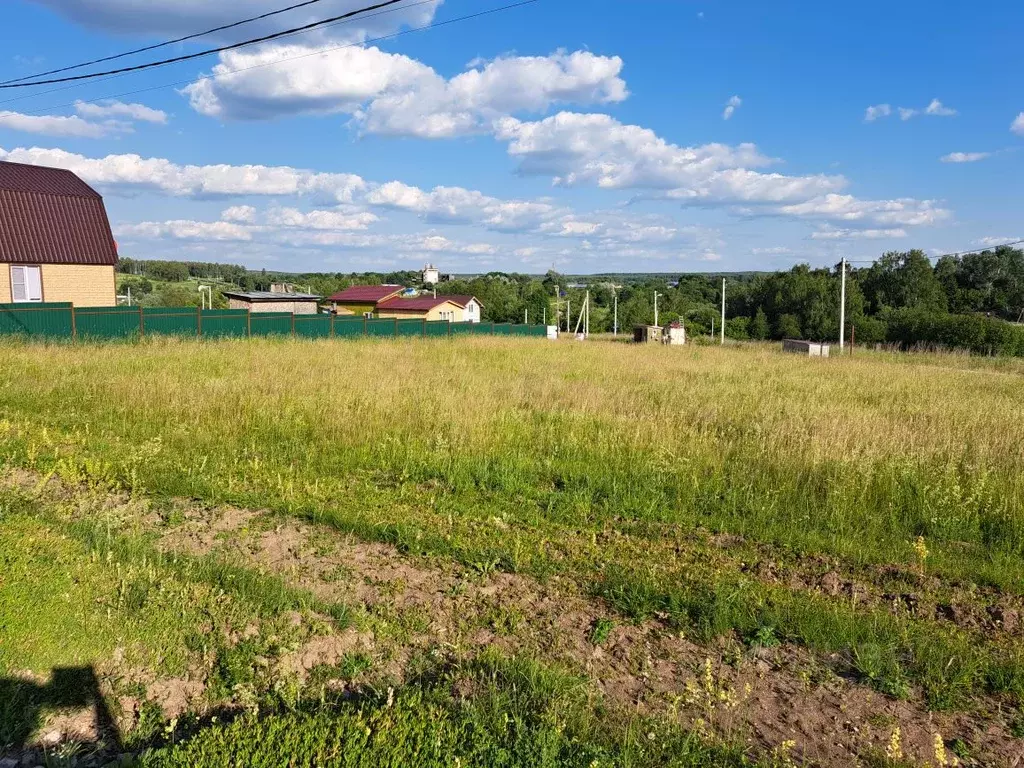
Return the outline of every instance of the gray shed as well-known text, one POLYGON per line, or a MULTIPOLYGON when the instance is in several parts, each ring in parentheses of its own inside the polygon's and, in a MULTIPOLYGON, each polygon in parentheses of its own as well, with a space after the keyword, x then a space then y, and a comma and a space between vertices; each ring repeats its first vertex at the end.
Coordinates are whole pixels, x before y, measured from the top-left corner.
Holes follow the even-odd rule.
POLYGON ((830 344, 798 340, 787 339, 783 341, 783 351, 811 357, 829 357, 830 351, 830 344))
POLYGON ((312 314, 318 314, 318 303, 323 297, 310 294, 255 291, 249 292, 226 292, 222 293, 229 301, 229 309, 245 309, 254 313, 269 312, 289 312, 297 315, 312 314))

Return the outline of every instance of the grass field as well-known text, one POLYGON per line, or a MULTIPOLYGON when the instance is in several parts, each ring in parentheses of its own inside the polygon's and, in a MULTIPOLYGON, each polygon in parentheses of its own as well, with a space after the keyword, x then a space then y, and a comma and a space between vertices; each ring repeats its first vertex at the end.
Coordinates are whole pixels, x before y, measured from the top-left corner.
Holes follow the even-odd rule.
POLYGON ((0 674, 21 699, 39 701, 30 719, 0 707, 0 744, 36 744, 63 710, 48 676, 54 668, 93 666, 122 730, 121 749, 145 752, 144 765, 272 764, 282 749, 303 755, 298 764, 401 765, 430 746, 440 750, 423 765, 694 765, 859 761, 876 765, 1009 764, 1022 751, 1024 676, 1024 364, 1014 360, 863 353, 851 358, 811 361, 757 346, 669 348, 476 338, 449 342, 159 341, 99 346, 0 344, 0 447, 9 475, 0 502, 0 674), (238 753, 256 732, 262 753, 238 753), (309 649, 332 646, 324 661, 309 649))

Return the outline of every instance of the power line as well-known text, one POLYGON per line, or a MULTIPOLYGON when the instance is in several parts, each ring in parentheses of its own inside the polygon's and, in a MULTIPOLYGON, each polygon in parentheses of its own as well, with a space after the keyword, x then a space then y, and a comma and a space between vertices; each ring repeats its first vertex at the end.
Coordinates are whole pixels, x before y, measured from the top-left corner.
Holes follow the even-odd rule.
POLYGON ((384 0, 379 3, 305 25, 236 43, 163 60, 95 73, 27 82, 12 83, 0 85, 0 89, 12 89, 86 80, 125 73, 140 71, 196 59, 269 41, 300 32, 312 30, 330 23, 351 18, 360 14, 397 4, 404 0, 384 0))
MULTIPOLYGON (((952 252, 925 257, 932 262, 947 257, 959 257, 988 252, 1000 247, 1007 247, 1022 244, 1024 244, 1024 239, 1018 239, 1018 240, 1006 242, 972 250, 952 252)), ((865 260, 854 260, 846 259, 847 263, 852 264, 875 264, 879 259, 865 260)))
POLYGON ((262 20, 323 1, 324 0, 306 0, 290 6, 200 32, 114 55, 109 56, 82 63, 4 81, 0 81, 0 85, 6 85, 65 72, 115 60, 169 46, 242 26, 246 24, 262 20))
MULTIPOLYGON (((204 78, 215 80, 248 71, 345 49, 401 37, 412 33, 430 30, 520 7, 534 4, 540 0, 522 0, 506 5, 442 21, 403 30, 358 42, 349 43, 304 54, 240 68, 207 76, 204 78)), ((111 99, 117 99, 192 83, 196 78, 191 78, 86 100, 80 100, 81 103, 94 103, 111 99)), ((78 101, 52 106, 24 114, 40 114, 77 105, 78 101)), ((435 0, 422 0, 418 6, 435 0)), ((0 100, 0 104, 9 103, 0 100)))
MULTIPOLYGON (((0 101, 0 106, 41 96, 79 88, 91 84, 80 82, 30 94, 25 94, 0 101)), ((396 8, 390 8, 367 14, 360 19, 360 21, 423 5, 434 4, 438 0, 419 0, 416 2, 412 2, 400 9, 396 8)), ((326 29, 350 23, 353 19, 344 19, 324 26, 320 29, 326 29)), ((362 41, 359 44, 371 43, 384 40, 398 35, 392 34, 362 41)), ((102 78, 99 82, 105 82, 126 77, 131 73, 123 73, 102 78)), ((254 65, 225 73, 232 74, 237 71, 245 71, 249 69, 272 65, 279 62, 275 61, 267 64, 254 65)), ((156 88, 170 87, 191 82, 191 80, 183 80, 164 86, 159 86, 156 88)), ((282 35, 286 37, 295 36, 306 33, 306 30, 282 35)), ((416 31, 428 28, 430 24, 425 26, 402 31, 403 35, 407 31, 416 31)), ((155 89, 151 88, 132 92, 123 95, 132 95, 132 93, 139 93, 155 89)), ((54 109, 75 105, 70 103, 49 108, 54 109)), ((323 49, 325 50, 304 55, 315 55, 320 52, 324 52, 335 49, 323 49)), ((47 110, 38 110, 27 114, 40 114, 47 110)), ((104 100, 100 99, 84 100, 88 103, 104 100)), ((290 58, 278 60, 283 61, 291 60, 290 58)), ((348 47, 353 44, 349 44, 341 47, 348 47)), ((103 98, 118 98, 116 96, 103 98)), ((292 58, 303 58, 300 56, 292 58)))

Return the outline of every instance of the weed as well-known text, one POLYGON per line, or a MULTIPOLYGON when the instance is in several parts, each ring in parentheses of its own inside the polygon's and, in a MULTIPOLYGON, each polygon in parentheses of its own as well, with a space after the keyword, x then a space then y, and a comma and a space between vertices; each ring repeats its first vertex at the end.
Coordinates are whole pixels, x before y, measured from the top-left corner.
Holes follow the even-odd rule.
POLYGON ((608 618, 603 617, 595 620, 592 625, 589 636, 589 642, 595 646, 600 646, 606 643, 614 626, 614 621, 608 618))

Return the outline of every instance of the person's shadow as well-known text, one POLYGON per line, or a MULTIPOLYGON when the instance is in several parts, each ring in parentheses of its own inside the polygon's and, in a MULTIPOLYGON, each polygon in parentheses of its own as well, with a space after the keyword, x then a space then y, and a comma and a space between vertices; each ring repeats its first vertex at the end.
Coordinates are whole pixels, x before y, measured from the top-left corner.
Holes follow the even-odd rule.
POLYGON ((100 690, 99 682, 93 667, 54 669, 51 681, 44 686, 25 680, 0 678, 0 756, 8 749, 25 749, 28 740, 40 726, 48 713, 63 709, 78 709, 93 707, 98 739, 107 750, 120 751, 122 746, 121 735, 100 690))

